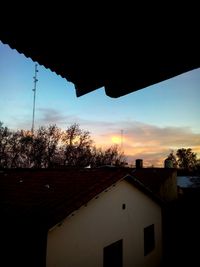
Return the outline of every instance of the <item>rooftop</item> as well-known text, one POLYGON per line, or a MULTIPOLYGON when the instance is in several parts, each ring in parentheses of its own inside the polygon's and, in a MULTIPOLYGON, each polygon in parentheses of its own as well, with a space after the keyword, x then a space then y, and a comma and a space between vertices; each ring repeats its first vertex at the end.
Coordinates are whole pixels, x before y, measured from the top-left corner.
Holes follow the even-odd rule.
MULTIPOLYGON (((39 169, 10 169, 0 171, 0 199, 1 217, 5 220, 13 219, 18 221, 23 220, 42 220, 49 228, 51 227, 85 204, 93 198, 120 180, 125 179, 133 184, 140 190, 147 194, 155 200, 159 200, 153 193, 154 187, 144 183, 142 179, 139 181, 137 177, 144 177, 153 170, 149 169, 144 171, 137 171, 134 173, 132 169, 126 168, 97 168, 95 169, 39 169)), ((161 172, 157 171, 157 178, 160 174, 160 181, 165 178, 162 178, 164 171, 161 172)), ((147 179, 151 179, 155 175, 149 175, 147 179)), ((154 180, 151 185, 156 184, 154 180)))
POLYGON ((1 171, 0 176, 0 200, 1 214, 3 218, 23 219, 36 218, 42 219, 50 227, 58 222, 75 210, 76 210, 100 193, 105 189, 124 177, 127 173, 128 170, 124 169, 100 169, 80 169, 54 170, 42 170, 24 169, 18 170, 12 169, 1 171))

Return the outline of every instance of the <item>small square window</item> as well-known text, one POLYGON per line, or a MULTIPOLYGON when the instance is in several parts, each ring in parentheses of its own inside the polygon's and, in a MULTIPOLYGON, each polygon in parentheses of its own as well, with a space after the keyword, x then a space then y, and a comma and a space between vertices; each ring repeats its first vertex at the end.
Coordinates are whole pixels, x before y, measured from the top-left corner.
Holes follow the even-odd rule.
POLYGON ((154 228, 154 224, 153 224, 149 226, 144 228, 144 256, 148 255, 155 247, 155 237, 154 228))

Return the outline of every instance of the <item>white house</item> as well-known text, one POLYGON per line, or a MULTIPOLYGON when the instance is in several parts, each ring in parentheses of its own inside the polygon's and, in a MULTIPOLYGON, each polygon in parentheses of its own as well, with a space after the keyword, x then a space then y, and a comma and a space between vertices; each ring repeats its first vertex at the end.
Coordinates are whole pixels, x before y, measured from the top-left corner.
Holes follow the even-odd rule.
POLYGON ((159 205, 131 183, 123 179, 113 185, 83 206, 77 211, 71 214, 58 225, 49 230, 47 242, 47 267, 52 267, 57 266, 62 267, 66 266, 73 267, 85 267, 122 266, 126 267, 133 266, 150 266, 155 267, 160 265, 162 254, 162 244, 161 209, 159 205))
MULTIPOLYGON (((22 266, 72 267, 105 267, 109 266, 116 267, 122 267, 138 266, 153 267, 160 266, 162 259, 162 224, 161 201, 146 187, 142 183, 132 176, 130 169, 101 168, 97 169, 73 170, 47 170, 8 172, 0 175, 7 175, 0 181, 6 192, 15 187, 15 194, 18 198, 10 200, 6 213, 8 215, 19 209, 22 215, 19 219, 15 213, 12 218, 12 225, 17 225, 17 235, 15 229, 9 236, 12 241, 15 256, 21 254, 16 263, 22 266), (8 179, 12 186, 6 187, 8 179)), ((10 258, 8 265, 17 261, 10 258)), ((4 226, 10 224, 7 220, 4 226)), ((9 254, 14 253, 9 248, 9 254)), ((4 239, 9 238, 5 233, 4 239)), ((7 255, 6 248, 3 255, 7 255)))

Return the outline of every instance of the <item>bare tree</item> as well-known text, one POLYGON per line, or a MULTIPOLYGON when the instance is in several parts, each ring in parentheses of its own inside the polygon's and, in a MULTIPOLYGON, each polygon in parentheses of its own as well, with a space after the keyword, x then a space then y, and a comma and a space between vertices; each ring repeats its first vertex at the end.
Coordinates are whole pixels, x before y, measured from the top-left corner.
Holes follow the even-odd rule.
POLYGON ((95 167, 106 165, 119 166, 125 166, 126 164, 126 160, 123 152, 120 152, 119 146, 115 145, 104 150, 96 148, 93 149, 93 155, 92 166, 95 167))
POLYGON ((9 153, 8 155, 9 147, 9 141, 11 133, 11 131, 6 127, 4 127, 2 122, 0 122, 0 167, 4 168, 7 167, 8 167, 9 161, 9 153))
POLYGON ((7 168, 49 168, 61 166, 76 167, 85 167, 89 165, 95 167, 104 165, 123 166, 126 164, 124 154, 119 150, 118 146, 112 146, 104 150, 95 147, 89 131, 82 130, 79 125, 75 123, 67 128, 66 131, 63 131, 55 125, 51 125, 47 127, 41 127, 33 134, 29 131, 22 130, 14 132, 3 126, 3 123, 0 123, 0 167, 7 168))
POLYGON ((92 154, 91 153, 91 146, 93 142, 91 138, 90 133, 89 131, 82 130, 79 125, 75 123, 69 127, 67 129, 63 134, 62 138, 63 146, 63 164, 66 166, 76 166, 83 167, 87 166, 90 162, 92 154))
POLYGON ((58 148, 59 142, 61 138, 61 129, 60 129, 55 125, 51 125, 48 127, 40 127, 38 131, 36 136, 37 138, 37 142, 39 146, 37 149, 39 153, 38 156, 38 157, 45 153, 44 157, 43 158, 44 163, 44 167, 50 167, 50 168, 54 166, 58 155, 58 148))

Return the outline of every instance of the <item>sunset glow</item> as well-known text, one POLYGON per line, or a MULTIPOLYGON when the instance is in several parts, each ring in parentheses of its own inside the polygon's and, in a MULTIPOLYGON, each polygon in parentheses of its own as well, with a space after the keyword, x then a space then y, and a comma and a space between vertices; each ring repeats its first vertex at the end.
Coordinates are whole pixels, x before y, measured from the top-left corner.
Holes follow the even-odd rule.
MULTIPOLYGON (((119 146, 120 151, 123 151, 130 164, 134 164, 135 159, 143 159, 145 166, 163 166, 163 161, 173 149, 174 153, 178 148, 191 148, 200 158, 200 107, 199 103, 200 95, 200 68, 182 74, 175 77, 148 87, 147 89, 140 90, 116 99, 106 96, 105 92, 105 88, 102 87, 92 92, 77 98, 75 92, 75 86, 70 82, 53 72, 43 66, 38 66, 38 78, 36 103, 35 126, 36 129, 41 126, 56 125, 64 131, 71 125, 75 123, 79 124, 81 129, 89 131, 96 146, 103 149, 115 145, 119 146)), ((1 75, 0 84, 1 95, 0 100, 0 121, 10 129, 30 131, 31 127, 33 99, 33 79, 35 62, 0 42, 0 71, 1 75)))
POLYGON ((111 137, 112 143, 117 144, 121 144, 121 137, 115 136, 113 136, 111 137))

